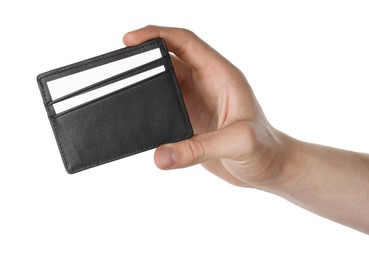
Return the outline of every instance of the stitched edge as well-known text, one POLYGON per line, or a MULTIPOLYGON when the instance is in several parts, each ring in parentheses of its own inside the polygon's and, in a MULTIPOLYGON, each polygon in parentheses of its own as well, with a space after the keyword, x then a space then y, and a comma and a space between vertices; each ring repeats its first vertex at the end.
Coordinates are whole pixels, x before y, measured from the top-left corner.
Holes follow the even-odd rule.
POLYGON ((69 172, 68 168, 69 168, 68 162, 65 156, 64 150, 59 140, 59 138, 53 122, 50 119, 50 111, 49 111, 47 106, 46 105, 46 94, 44 90, 43 85, 40 80, 39 82, 38 80, 39 87, 40 85, 41 93, 42 97, 44 101, 44 105, 47 112, 52 129, 58 146, 62 159, 64 166, 67 170, 69 172))

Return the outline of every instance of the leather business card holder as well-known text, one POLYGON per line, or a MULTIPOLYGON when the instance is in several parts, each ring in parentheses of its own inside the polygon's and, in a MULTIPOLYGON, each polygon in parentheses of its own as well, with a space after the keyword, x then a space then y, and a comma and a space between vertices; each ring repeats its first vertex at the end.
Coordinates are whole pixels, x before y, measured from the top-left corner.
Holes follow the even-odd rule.
POLYGON ((55 136, 65 168, 68 173, 73 173, 154 148, 162 144, 176 142, 193 136, 193 132, 181 94, 167 48, 163 39, 157 38, 136 46, 124 48, 37 75, 37 80, 47 114, 55 136))

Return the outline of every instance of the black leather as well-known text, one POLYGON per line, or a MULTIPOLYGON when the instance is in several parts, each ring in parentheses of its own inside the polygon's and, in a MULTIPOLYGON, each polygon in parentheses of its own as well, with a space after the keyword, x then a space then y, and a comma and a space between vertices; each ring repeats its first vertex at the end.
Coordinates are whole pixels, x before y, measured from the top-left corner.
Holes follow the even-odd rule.
POLYGON ((131 155, 153 148, 165 143, 176 142, 192 136, 193 132, 165 43, 162 39, 155 39, 139 45, 125 48, 44 73, 40 74, 37 79, 47 113, 66 169, 68 173, 73 173, 131 155), (134 55, 158 47, 160 48, 163 57, 157 60, 86 87, 82 86, 80 90, 53 101, 48 88, 47 82, 134 55), (156 75, 124 88, 58 114, 55 111, 53 105, 57 102, 85 92, 95 88, 101 87, 159 65, 164 65, 166 70, 156 75))

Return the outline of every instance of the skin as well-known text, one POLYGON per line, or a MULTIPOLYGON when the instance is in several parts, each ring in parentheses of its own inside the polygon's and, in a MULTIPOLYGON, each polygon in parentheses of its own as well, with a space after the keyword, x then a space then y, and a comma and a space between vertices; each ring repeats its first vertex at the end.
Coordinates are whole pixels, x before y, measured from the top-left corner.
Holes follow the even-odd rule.
POLYGON ((123 42, 128 46, 139 44, 150 39, 160 37, 164 39, 172 55, 172 60, 195 134, 192 138, 180 142, 159 146, 155 152, 154 159, 157 166, 164 170, 181 168, 201 163, 204 168, 226 181, 237 186, 255 188, 276 194, 312 212, 337 222, 369 234, 369 155, 357 153, 299 141, 273 128, 267 120, 249 84, 241 71, 192 32, 185 29, 153 26, 148 26, 128 33, 123 37, 123 42))

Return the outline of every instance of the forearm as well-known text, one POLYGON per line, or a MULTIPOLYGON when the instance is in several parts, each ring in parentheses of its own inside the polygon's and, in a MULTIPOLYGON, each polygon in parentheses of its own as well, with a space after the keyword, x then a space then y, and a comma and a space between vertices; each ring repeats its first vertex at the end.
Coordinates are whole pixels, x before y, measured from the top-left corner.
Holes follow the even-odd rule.
POLYGON ((285 153, 286 160, 279 178, 264 189, 279 195, 296 204, 308 210, 327 218, 362 231, 369 234, 369 155, 336 149, 324 146, 301 142, 283 135, 282 139, 286 148, 285 153))

